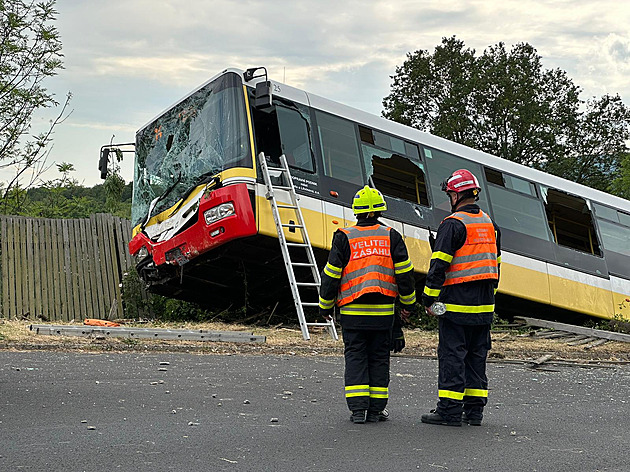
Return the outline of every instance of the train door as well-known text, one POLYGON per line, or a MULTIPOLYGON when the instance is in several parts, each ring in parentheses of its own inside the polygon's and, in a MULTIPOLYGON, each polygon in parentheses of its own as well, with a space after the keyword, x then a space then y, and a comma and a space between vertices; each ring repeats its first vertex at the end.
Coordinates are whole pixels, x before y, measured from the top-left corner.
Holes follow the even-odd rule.
POLYGON ((549 278, 552 304, 575 311, 603 316, 608 316, 613 310, 610 294, 611 286, 607 264, 604 258, 589 202, 582 197, 570 194, 561 190, 540 185, 540 189, 544 203, 548 223, 555 242, 555 264, 549 264, 549 278))
POLYGON ((357 191, 367 183, 361 160, 355 124, 350 121, 316 110, 314 112, 317 131, 317 144, 321 158, 321 171, 319 175, 321 186, 321 196, 323 200, 324 220, 324 228, 326 247, 330 248, 333 233, 339 228, 351 225, 355 222, 351 210, 351 203, 357 191))
MULTIPOLYGON (((300 195, 300 204, 311 242, 316 248, 325 245, 325 237, 322 222, 322 209, 321 192, 314 155, 314 142, 309 108, 299 103, 275 96, 271 105, 263 108, 253 108, 252 112, 257 153, 264 152, 269 158, 273 165, 279 165, 279 155, 284 154, 289 165, 292 179, 296 190, 300 195)), ((265 200, 263 195, 259 193, 257 215, 259 230, 262 234, 276 235, 276 229, 270 214, 269 204, 265 200)), ((284 230, 289 241, 302 241, 301 237, 294 233, 300 229, 291 228, 284 230)), ((280 215, 283 221, 292 221, 292 209, 280 209, 288 215, 280 215)), ((282 201, 282 196, 280 192, 276 197, 282 201)))

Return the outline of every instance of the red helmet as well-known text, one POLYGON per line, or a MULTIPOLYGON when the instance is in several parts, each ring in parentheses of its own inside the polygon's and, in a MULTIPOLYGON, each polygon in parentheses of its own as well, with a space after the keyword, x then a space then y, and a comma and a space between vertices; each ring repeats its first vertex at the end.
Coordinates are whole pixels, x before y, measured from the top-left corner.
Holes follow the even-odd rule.
POLYGON ((458 193, 467 190, 478 190, 477 194, 481 190, 477 178, 469 171, 465 169, 461 169, 453 172, 450 177, 445 180, 442 184, 442 190, 446 192, 451 191, 458 193))

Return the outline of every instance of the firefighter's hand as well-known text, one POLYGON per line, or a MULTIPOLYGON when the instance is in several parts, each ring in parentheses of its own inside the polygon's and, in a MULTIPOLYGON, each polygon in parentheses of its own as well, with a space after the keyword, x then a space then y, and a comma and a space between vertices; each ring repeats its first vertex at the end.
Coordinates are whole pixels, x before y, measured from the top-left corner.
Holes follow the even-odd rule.
POLYGON ((426 306, 424 307, 427 314, 433 317, 437 316, 432 312, 431 306, 426 306))
POLYGON ((330 321, 334 319, 334 312, 333 310, 329 310, 323 311, 325 310, 320 310, 319 315, 325 319, 323 320, 330 321))
POLYGON ((411 311, 406 308, 401 308, 400 310, 400 314, 401 320, 403 324, 407 323, 409 319, 412 314, 412 311, 411 311))
POLYGON ((390 344, 390 351, 397 353, 401 352, 405 346, 405 340, 403 332, 401 328, 394 328, 392 332, 392 336, 390 344))

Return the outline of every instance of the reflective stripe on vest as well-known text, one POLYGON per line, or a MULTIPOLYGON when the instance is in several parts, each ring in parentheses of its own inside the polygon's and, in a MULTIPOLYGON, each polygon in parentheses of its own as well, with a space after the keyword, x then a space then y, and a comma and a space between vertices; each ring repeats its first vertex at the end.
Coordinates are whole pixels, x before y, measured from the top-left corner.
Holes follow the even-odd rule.
POLYGON ((350 303, 362 295, 369 293, 379 293, 395 298, 398 293, 393 260, 391 256, 390 227, 374 225, 366 227, 355 226, 341 229, 347 236, 350 248, 350 260, 342 272, 337 305, 341 307, 350 303))
POLYGON ((446 272, 446 279, 443 285, 451 285, 478 280, 491 279, 498 279, 497 250, 495 228, 489 216, 481 211, 477 214, 462 212, 457 212, 447 217, 456 219, 465 224, 467 235, 464 245, 456 251, 449 267, 446 272))

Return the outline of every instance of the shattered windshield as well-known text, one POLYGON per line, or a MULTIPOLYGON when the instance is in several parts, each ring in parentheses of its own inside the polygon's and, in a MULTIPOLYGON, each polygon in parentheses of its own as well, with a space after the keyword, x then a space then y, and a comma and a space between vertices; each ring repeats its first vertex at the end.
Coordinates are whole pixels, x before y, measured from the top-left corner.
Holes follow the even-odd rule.
POLYGON ((136 139, 136 155, 132 215, 133 225, 141 224, 147 217, 152 201, 158 199, 150 215, 155 215, 175 204, 186 192, 200 183, 207 177, 232 167, 251 167, 252 163, 243 90, 240 77, 236 74, 229 73, 206 85, 175 106, 139 132, 136 139))

